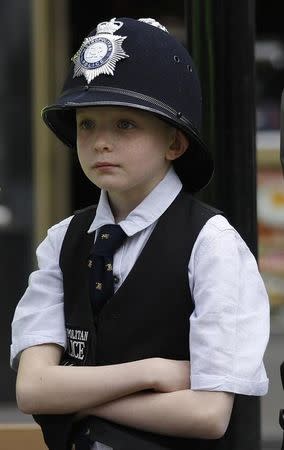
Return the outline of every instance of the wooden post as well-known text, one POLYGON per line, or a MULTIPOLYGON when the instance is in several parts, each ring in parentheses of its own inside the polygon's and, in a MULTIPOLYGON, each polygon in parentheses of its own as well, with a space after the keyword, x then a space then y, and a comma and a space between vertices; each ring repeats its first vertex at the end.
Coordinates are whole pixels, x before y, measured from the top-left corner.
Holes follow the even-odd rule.
POLYGON ((53 0, 33 0, 32 18, 33 17, 32 49, 33 99, 33 121, 32 125, 33 135, 34 198, 34 241, 36 245, 45 235, 47 228, 54 223, 70 214, 70 185, 69 175, 70 171, 69 164, 70 155, 68 150, 53 136, 51 131, 43 124, 41 117, 41 111, 43 107, 53 102, 60 91, 64 79, 66 75, 68 63, 68 2, 64 0, 57 1, 53 0))

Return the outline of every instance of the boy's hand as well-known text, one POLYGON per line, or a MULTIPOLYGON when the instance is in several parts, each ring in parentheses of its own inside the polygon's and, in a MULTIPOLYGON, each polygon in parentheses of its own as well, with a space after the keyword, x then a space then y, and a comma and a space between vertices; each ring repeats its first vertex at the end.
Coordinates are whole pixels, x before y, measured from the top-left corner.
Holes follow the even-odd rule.
POLYGON ((188 389, 190 388, 190 365, 189 361, 185 360, 181 361, 161 358, 151 358, 152 370, 152 374, 154 378, 153 387, 154 390, 160 392, 171 392, 188 389))

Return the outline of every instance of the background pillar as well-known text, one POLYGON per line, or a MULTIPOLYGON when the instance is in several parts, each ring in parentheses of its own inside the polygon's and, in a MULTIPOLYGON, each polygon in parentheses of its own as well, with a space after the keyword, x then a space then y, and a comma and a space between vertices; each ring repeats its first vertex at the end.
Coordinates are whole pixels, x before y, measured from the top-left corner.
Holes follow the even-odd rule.
MULTIPOLYGON (((254 1, 240 0, 236 2, 225 0, 193 0, 189 2, 185 1, 188 41, 188 45, 200 75, 204 100, 203 109, 203 136, 214 156, 215 164, 215 174, 211 183, 201 194, 202 198, 223 211, 229 220, 242 236, 256 257, 257 255, 256 183, 255 117, 255 61, 254 57, 255 11, 254 1)), ((224 450, 260 450, 260 406, 259 399, 255 397, 237 396, 232 418, 232 432, 225 444, 224 450)))

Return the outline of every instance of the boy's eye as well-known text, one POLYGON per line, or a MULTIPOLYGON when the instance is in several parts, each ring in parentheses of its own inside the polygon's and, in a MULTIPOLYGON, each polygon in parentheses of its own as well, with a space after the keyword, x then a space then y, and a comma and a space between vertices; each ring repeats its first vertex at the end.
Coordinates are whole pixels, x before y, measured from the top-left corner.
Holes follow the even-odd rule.
POLYGON ((93 128, 94 124, 94 122, 92 120, 88 119, 84 119, 79 122, 79 127, 82 129, 87 130, 93 128))
POLYGON ((119 127, 117 128, 126 129, 130 129, 135 127, 135 125, 131 122, 127 120, 120 120, 117 125, 119 127))

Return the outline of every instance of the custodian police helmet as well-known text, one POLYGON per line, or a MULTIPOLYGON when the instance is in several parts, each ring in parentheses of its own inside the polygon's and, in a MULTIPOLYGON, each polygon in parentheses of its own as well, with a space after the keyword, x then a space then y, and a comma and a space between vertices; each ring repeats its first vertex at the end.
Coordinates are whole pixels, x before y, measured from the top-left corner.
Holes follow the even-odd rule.
POLYGON ((200 135, 201 117, 201 93, 199 80, 192 60, 186 49, 157 22, 152 19, 113 18, 109 21, 100 23, 83 42, 79 50, 72 59, 73 64, 62 91, 56 103, 43 109, 42 118, 60 140, 70 147, 76 147, 76 128, 75 109, 84 106, 123 106, 132 107, 148 111, 167 121, 187 134, 190 142, 189 149, 174 162, 175 169, 182 181, 185 189, 191 192, 195 192, 201 189, 210 181, 213 171, 213 161, 200 135))

